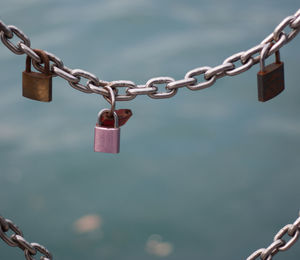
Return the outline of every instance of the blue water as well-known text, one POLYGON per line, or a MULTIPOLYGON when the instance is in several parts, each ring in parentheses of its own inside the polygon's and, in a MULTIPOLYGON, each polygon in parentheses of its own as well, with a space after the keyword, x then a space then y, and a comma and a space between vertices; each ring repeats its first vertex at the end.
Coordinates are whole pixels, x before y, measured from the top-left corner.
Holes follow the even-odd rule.
MULTIPOLYGON (((255 250, 270 244, 274 235, 282 226, 295 220, 298 215, 300 192, 300 169, 299 66, 300 58, 299 37, 282 49, 281 56, 285 64, 286 90, 274 100, 264 103, 257 102, 256 75, 258 66, 238 76, 222 78, 211 88, 195 92, 181 89, 175 97, 167 100, 156 100, 141 96, 130 102, 117 103, 119 108, 131 108, 134 115, 122 129, 120 155, 97 154, 93 152, 93 131, 98 111, 108 105, 102 97, 82 93, 73 89, 62 79, 54 78, 53 102, 46 104, 28 100, 21 97, 21 74, 25 66, 25 56, 15 56, 1 44, 0 51, 1 76, 0 99, 0 207, 1 215, 11 219, 21 227, 27 240, 45 245, 53 254, 55 259, 69 260, 96 259, 118 260, 187 259, 244 259, 255 250), (78 228, 78 220, 91 215, 97 222, 87 233, 78 228)), ((155 76, 170 76, 180 80, 188 70, 204 65, 215 66, 232 54, 252 47, 266 37, 283 18, 300 9, 298 0, 236 1, 150 0, 64 1, 13 0, 2 2, 0 8, 1 19, 7 24, 14 24, 25 32, 31 39, 33 47, 47 50, 60 56, 68 67, 87 70, 106 80, 131 80, 140 84, 155 76)), ((0 243, 0 259, 24 259, 22 251, 0 243)), ((278 259, 300 259, 299 242, 287 252, 281 253, 278 259)))

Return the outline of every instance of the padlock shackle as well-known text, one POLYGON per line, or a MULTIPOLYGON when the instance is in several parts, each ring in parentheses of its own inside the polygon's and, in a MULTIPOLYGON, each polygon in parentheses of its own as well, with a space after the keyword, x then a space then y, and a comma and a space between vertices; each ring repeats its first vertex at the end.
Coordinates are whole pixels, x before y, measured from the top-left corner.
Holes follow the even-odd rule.
POLYGON ((110 86, 114 84, 114 82, 112 82, 107 85, 103 87, 109 92, 109 97, 103 96, 108 102, 110 105, 111 103, 111 111, 114 112, 115 110, 116 103, 116 99, 115 97, 116 93, 115 93, 113 88, 110 86))
MULTIPOLYGON (((37 49, 33 49, 34 52, 40 57, 42 61, 45 65, 42 72, 46 74, 47 75, 51 75, 50 68, 50 61, 48 56, 43 50, 37 49)), ((26 61, 26 72, 31 72, 31 58, 28 54, 27 56, 26 61)))
POLYGON ((265 62, 266 56, 268 52, 271 47, 271 45, 269 44, 265 44, 261 51, 260 56, 260 69, 261 71, 265 71, 265 62))
POLYGON ((101 115, 105 112, 111 112, 113 114, 114 118, 114 128, 119 128, 119 124, 118 117, 117 113, 114 111, 109 110, 111 109, 102 109, 98 114, 98 118, 97 123, 100 127, 101 125, 101 115))
POLYGON ((276 63, 281 63, 280 58, 280 54, 279 50, 275 52, 275 58, 276 62, 275 60, 276 63))
MULTIPOLYGON (((265 60, 267 57, 267 55, 273 44, 271 43, 266 43, 262 49, 260 53, 260 69, 263 73, 265 70, 265 60)), ((275 53, 275 62, 279 64, 280 62, 281 64, 280 57, 280 53, 278 49, 275 53)))

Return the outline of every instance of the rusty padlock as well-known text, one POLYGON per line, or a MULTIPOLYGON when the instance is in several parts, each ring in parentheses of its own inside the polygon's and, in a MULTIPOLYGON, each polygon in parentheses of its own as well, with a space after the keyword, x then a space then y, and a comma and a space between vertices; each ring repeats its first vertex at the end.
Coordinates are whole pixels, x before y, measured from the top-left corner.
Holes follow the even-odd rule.
MULTIPOLYGON (((129 109, 119 109, 114 111, 118 114, 118 121, 119 127, 120 127, 126 123, 132 115, 132 111, 129 109)), ((107 127, 114 127, 114 117, 110 110, 106 112, 103 112, 100 118, 101 125, 107 127)))
POLYGON ((26 68, 22 75, 22 86, 23 96, 30 99, 45 102, 50 102, 52 99, 52 75, 50 71, 49 57, 47 55, 44 51, 36 49, 33 50, 39 55, 41 59, 44 64, 44 70, 42 73, 38 72, 31 72, 31 58, 27 55, 26 62, 26 68))
POLYGON ((120 131, 117 113, 108 109, 102 109, 98 114, 97 124, 96 125, 94 129, 94 151, 96 152, 113 153, 119 153, 120 147, 120 131), (101 125, 101 118, 102 114, 107 111, 112 112, 114 117, 114 126, 113 128, 101 125))
POLYGON ((280 60, 280 56, 279 49, 275 54, 276 59, 274 63, 265 66, 265 59, 270 46, 267 43, 262 50, 260 56, 260 70, 257 74, 258 92, 258 101, 264 102, 269 100, 275 97, 281 93, 284 89, 284 63, 280 60))

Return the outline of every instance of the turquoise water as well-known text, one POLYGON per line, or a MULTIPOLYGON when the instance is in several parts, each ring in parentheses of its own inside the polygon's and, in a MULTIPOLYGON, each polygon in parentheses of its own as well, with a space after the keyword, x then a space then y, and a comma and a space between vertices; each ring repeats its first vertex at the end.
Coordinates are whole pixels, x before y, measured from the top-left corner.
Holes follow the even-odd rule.
MULTIPOLYGON (((0 51, 1 72, 0 105, 0 181, 1 215, 11 219, 21 227, 27 240, 45 245, 53 254, 55 259, 69 260, 86 259, 129 260, 138 259, 244 259, 256 249, 267 246, 280 228, 296 218, 299 210, 300 184, 300 126, 299 111, 300 107, 299 68, 299 37, 282 49, 281 56, 285 63, 286 91, 268 103, 257 102, 256 75, 258 66, 238 76, 221 79, 211 88, 196 93, 182 88, 173 99, 156 100, 140 96, 130 102, 117 103, 119 108, 131 108, 134 115, 122 129, 120 155, 97 154, 92 151, 94 127, 98 111, 108 105, 103 98, 78 92, 61 79, 54 78, 53 103, 47 104, 34 102, 21 97, 21 74, 25 65, 25 56, 16 56, 1 44, 0 51), (89 231, 86 225, 89 219, 91 225, 89 231)), ((176 1, 117 0, 99 1, 64 1, 12 0, 1 4, 1 19, 7 24, 14 24, 25 32, 31 39, 33 47, 47 50, 60 56, 67 66, 91 71, 106 80, 126 79, 142 84, 153 76, 168 76, 181 79, 188 70, 204 65, 215 66, 232 54, 252 47, 269 34, 282 19, 299 9, 299 0, 278 1, 176 1)), ((24 259, 22 250, 12 248, 0 242, 0 259, 24 259)), ((281 253, 278 259, 299 259, 300 249, 299 243, 287 252, 281 253)))

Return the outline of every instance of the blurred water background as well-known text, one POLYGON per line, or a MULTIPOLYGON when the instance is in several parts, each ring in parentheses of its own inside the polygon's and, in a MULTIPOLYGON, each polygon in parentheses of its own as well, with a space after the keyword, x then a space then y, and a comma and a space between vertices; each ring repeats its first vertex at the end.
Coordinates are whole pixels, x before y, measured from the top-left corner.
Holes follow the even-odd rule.
MULTIPOLYGON (((214 87, 198 92, 182 89, 175 97, 165 100, 156 100, 141 96, 130 102, 117 103, 119 108, 131 108, 134 115, 122 130, 120 155, 93 153, 93 131, 98 111, 108 105, 102 97, 82 93, 73 89, 62 79, 54 78, 53 102, 49 104, 35 102, 21 97, 21 74, 25 66, 25 56, 16 56, 1 44, 0 51, 1 80, 0 97, 0 205, 1 215, 11 219, 21 227, 27 240, 45 245, 54 255, 54 259, 70 260, 95 259, 119 260, 186 259, 244 259, 257 248, 267 246, 280 228, 297 217, 300 198, 300 166, 299 153, 300 147, 299 88, 300 36, 282 49, 281 56, 285 63, 286 91, 268 103, 257 102, 256 76, 258 65, 242 75, 220 79, 214 87)), ((106 80, 131 80, 140 84, 155 76, 169 76, 180 80, 188 70, 204 65, 215 66, 232 54, 254 46, 267 36, 283 18, 294 13, 299 7, 299 0, 240 1, 236 0, 217 1, 175 0, 110 0, 104 1, 13 0, 1 1, 0 14, 5 24, 15 24, 31 38, 32 47, 47 50, 61 57, 67 66, 87 70, 106 80)), ((0 241, 0 259, 24 259, 21 250, 11 248, 0 241)), ((277 259, 300 259, 299 243, 277 259)))

